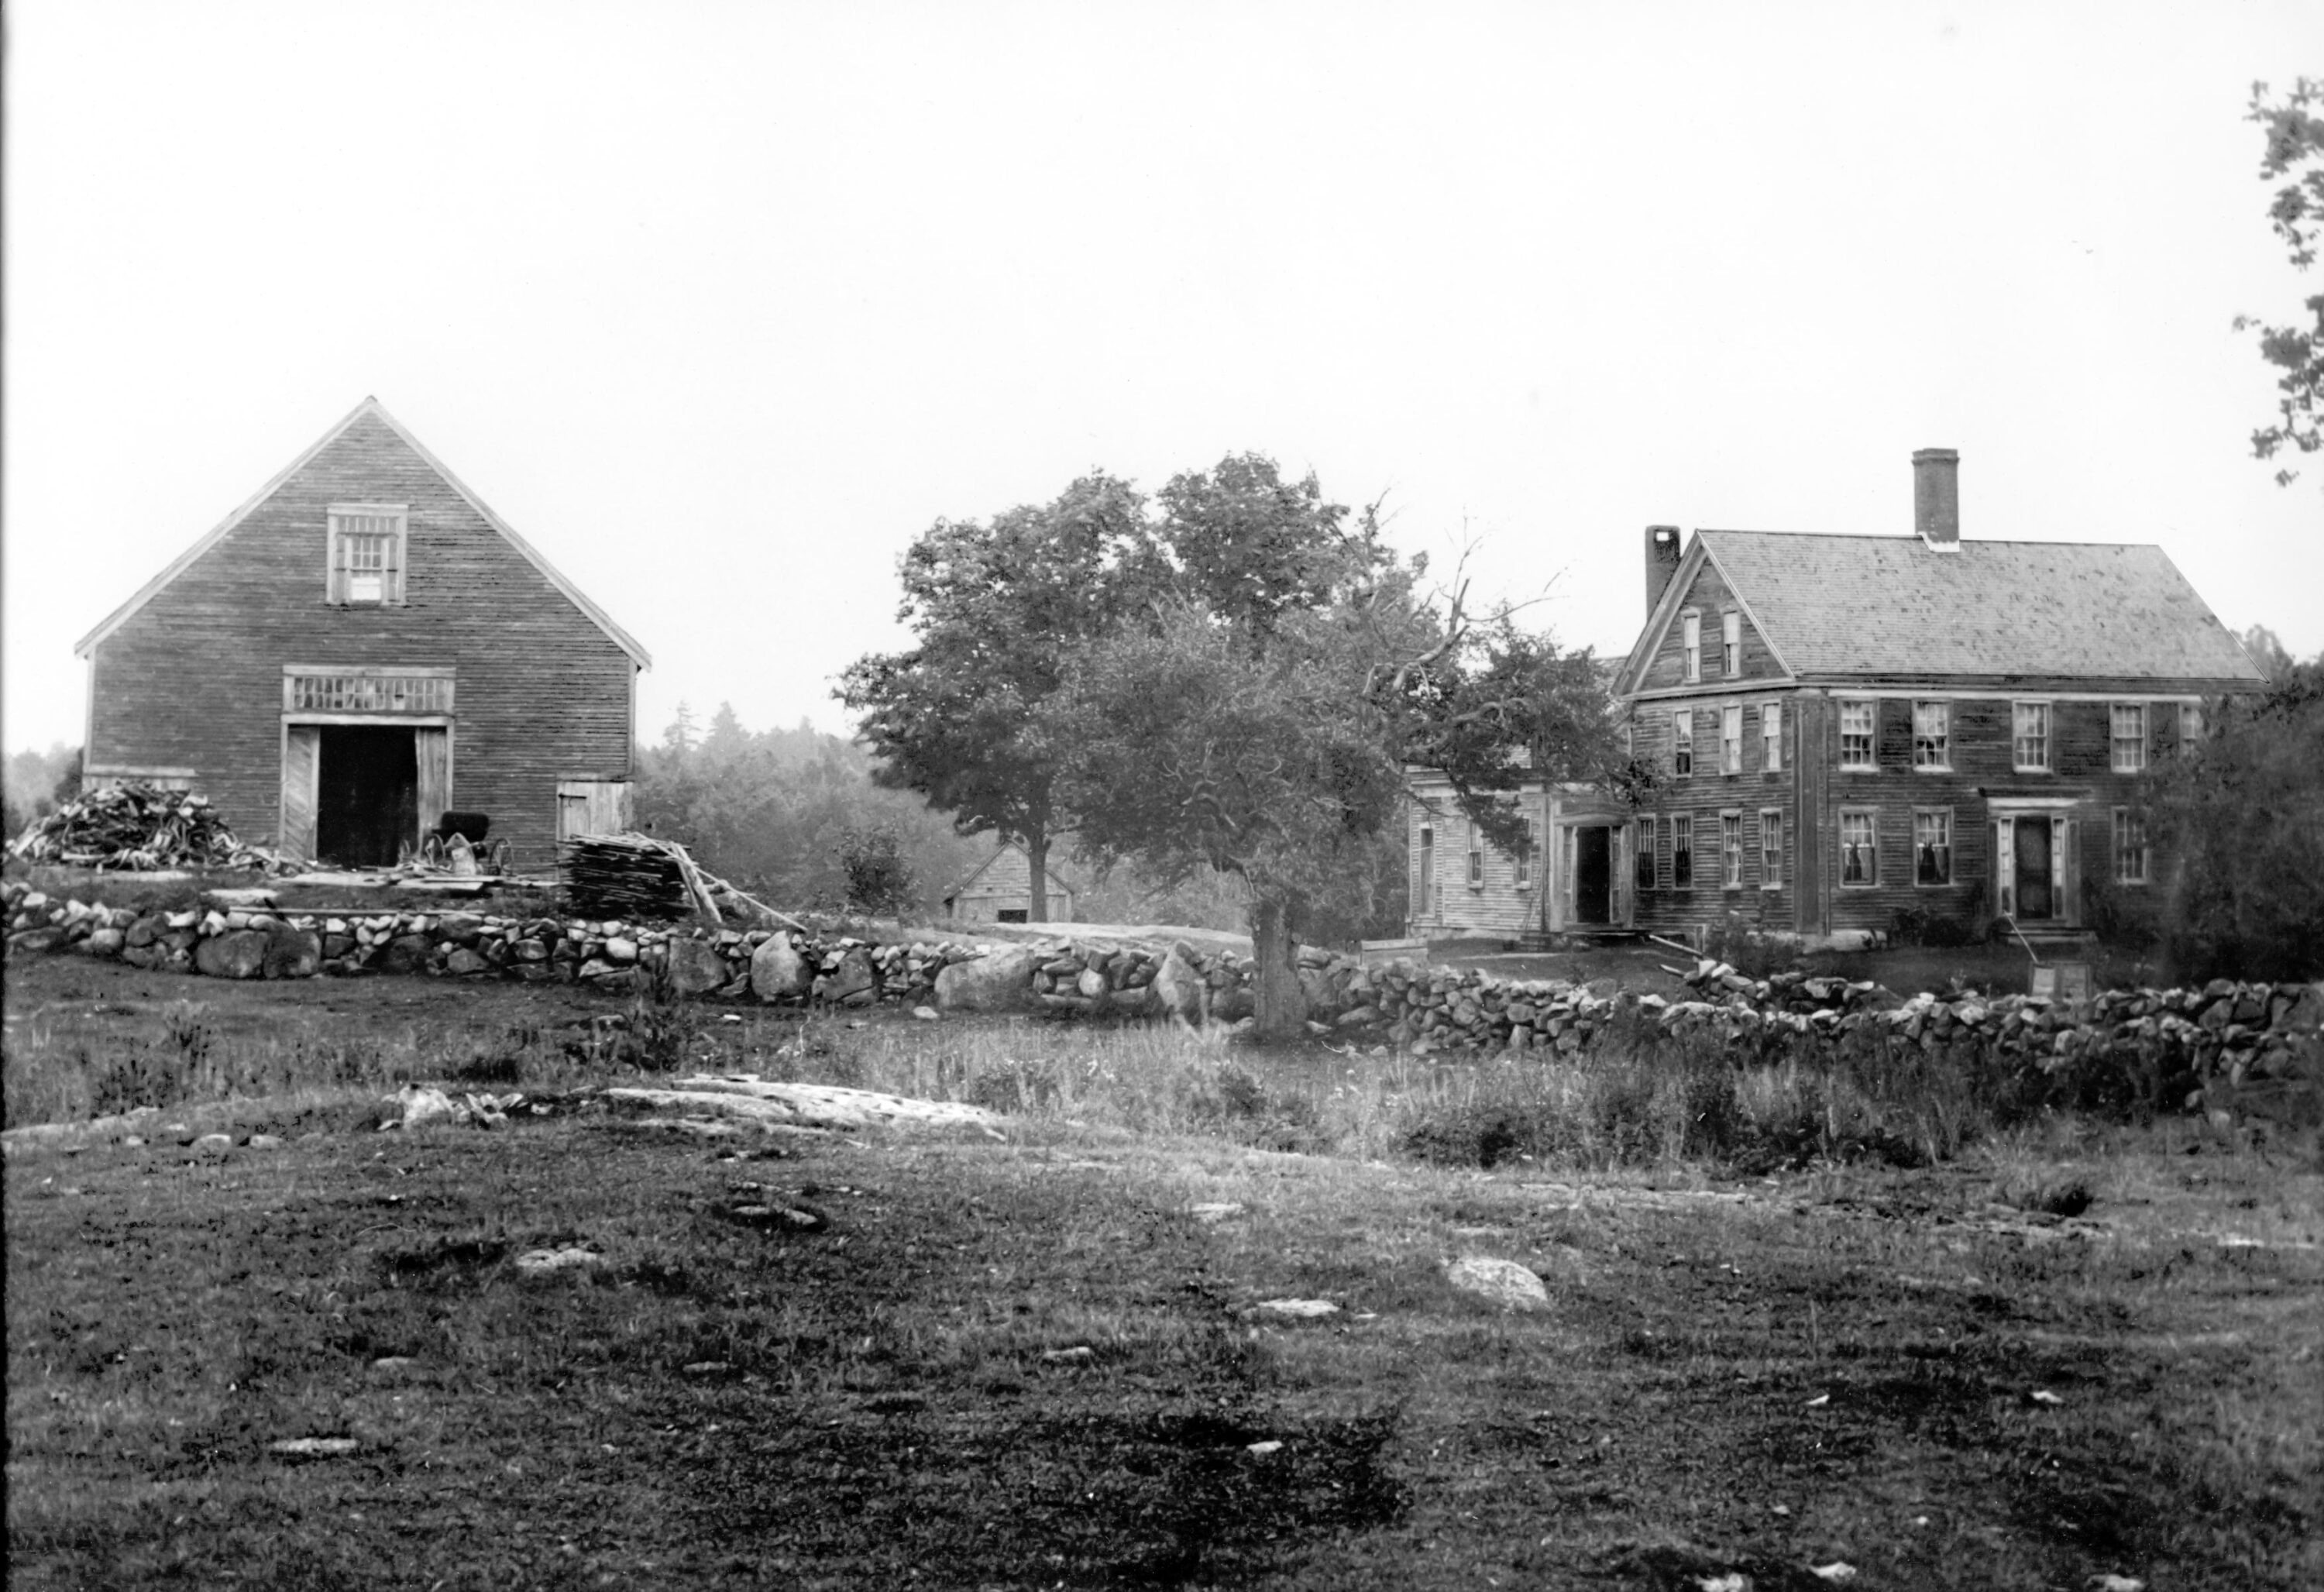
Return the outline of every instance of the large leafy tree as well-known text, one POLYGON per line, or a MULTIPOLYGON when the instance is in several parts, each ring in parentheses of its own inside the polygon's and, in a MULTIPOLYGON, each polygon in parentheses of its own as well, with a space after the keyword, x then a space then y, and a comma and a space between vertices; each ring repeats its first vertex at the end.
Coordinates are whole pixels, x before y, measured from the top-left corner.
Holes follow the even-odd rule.
MULTIPOLYGON (((2279 183, 2268 209, 2273 228, 2287 247, 2294 268, 2304 272, 2314 266, 2324 231, 2324 78, 2300 78, 2282 99, 2271 99, 2266 83, 2255 83, 2248 117, 2264 130, 2262 180, 2279 183)), ((2279 370, 2279 419, 2252 434, 2255 456, 2270 459, 2287 446, 2303 455, 2324 448, 2324 291, 2304 299, 2313 324, 2268 325, 2252 317, 2237 317, 2236 330, 2256 330, 2262 356, 2279 370)), ((2277 472, 2278 483, 2288 484, 2297 474, 2287 465, 2277 472)))
POLYGON ((1125 612, 1148 600, 1162 575, 1142 497, 1128 484, 1101 473, 1076 481, 1051 503, 1019 507, 984 521, 941 520, 908 548, 899 566, 904 594, 898 617, 914 632, 916 645, 903 652, 866 656, 846 669, 836 695, 861 716, 859 736, 877 755, 881 783, 918 792, 969 834, 992 831, 1024 842, 1031 861, 1032 917, 1047 916, 1047 856, 1056 828, 1055 753, 1038 732, 1042 716, 1060 687, 1065 657, 1074 647, 1113 628, 1125 612))
POLYGON ((1259 1029, 1272 1037, 1296 1034, 1307 1010, 1295 961, 1300 929, 1323 910, 1361 913, 1346 897, 1368 888, 1380 835, 1400 823, 1407 766, 1421 762, 1450 773, 1461 803, 1499 844, 1521 844, 1525 831, 1507 796, 1529 772, 1578 778, 1604 766, 1613 754, 1603 695, 1588 657, 1570 658, 1503 613, 1471 623, 1462 594, 1425 594, 1422 566, 1398 562, 1380 546, 1370 515, 1352 534, 1307 483, 1286 493, 1269 463, 1246 456, 1204 476, 1182 476, 1167 490, 1162 543, 1180 579, 1147 618, 1092 640, 1075 651, 1046 723, 1046 742, 1057 762, 1057 796, 1084 850, 1103 863, 1128 860, 1165 881, 1206 870, 1240 878, 1249 893, 1259 1029))

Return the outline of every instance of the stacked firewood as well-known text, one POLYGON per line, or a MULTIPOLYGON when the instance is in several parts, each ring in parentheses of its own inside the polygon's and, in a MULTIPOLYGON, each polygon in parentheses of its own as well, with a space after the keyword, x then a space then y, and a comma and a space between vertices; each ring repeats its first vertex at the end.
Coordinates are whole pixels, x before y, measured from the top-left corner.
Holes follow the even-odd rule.
POLYGON ((231 867, 281 870, 290 866, 273 853, 239 841, 204 796, 135 781, 125 781, 84 792, 30 826, 7 847, 11 857, 102 870, 146 871, 185 867, 231 867))
POLYGON ((561 860, 564 886, 570 901, 581 913, 602 917, 633 916, 654 921, 679 917, 695 908, 687 885, 682 848, 640 833, 571 836, 563 842, 561 860))

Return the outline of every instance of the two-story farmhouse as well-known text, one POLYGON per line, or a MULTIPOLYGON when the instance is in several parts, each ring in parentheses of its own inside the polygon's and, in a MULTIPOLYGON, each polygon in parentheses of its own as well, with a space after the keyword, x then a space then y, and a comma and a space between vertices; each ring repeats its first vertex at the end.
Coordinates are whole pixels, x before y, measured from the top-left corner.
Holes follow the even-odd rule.
POLYGON ((1683 935, 1738 916, 1754 925, 1813 938, 1896 927, 1900 913, 1979 930, 2005 916, 2030 934, 2079 931, 2098 889, 2116 891, 2128 910, 2159 886, 2162 864, 2145 835, 2136 804, 2144 772, 2201 732, 2207 701, 2262 686, 2258 670, 2158 547, 1962 540, 1954 451, 1916 452, 1913 535, 1806 535, 1649 527, 1645 538, 1647 622, 1615 676, 1612 693, 1637 754, 1662 767, 1663 791, 1638 812, 1583 790, 1528 789, 1540 855, 1499 857, 1424 779, 1412 832, 1414 926, 1425 934, 1627 928, 1683 935))
POLYGON ((295 856, 356 865, 392 862, 449 810, 483 814, 521 861, 545 866, 561 833, 626 827, 636 674, 650 662, 645 650, 467 489, 373 399, 367 399, 258 492, 147 584, 76 646, 90 665, 84 778, 93 784, 134 777, 205 791, 235 831, 295 856))

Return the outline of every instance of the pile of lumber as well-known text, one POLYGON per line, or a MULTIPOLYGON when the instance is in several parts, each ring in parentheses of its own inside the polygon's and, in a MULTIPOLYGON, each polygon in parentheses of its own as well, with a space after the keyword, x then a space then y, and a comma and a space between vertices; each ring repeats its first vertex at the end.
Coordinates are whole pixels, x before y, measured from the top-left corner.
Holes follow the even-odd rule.
POLYGON ((562 842, 561 870, 567 898, 578 912, 600 917, 670 920, 694 914, 712 924, 739 923, 752 927, 802 927, 797 922, 700 869, 682 845, 643 834, 574 835, 562 842))
POLYGON ((290 866, 274 853, 240 841, 203 796, 134 780, 87 791, 30 826, 7 847, 11 857, 102 870, 149 871, 186 867, 251 868, 286 872, 290 866))

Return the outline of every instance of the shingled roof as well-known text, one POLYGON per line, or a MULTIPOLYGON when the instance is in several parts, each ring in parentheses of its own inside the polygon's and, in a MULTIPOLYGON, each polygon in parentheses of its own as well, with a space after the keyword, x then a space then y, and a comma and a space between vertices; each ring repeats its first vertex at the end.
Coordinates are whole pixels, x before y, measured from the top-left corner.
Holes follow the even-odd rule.
POLYGON ((2011 675, 2261 682, 2259 670, 2159 547, 2144 545, 1962 540, 1955 550, 1936 551, 1917 537, 1697 530, 1696 539, 1758 623, 1768 643, 1794 676, 2011 675))

